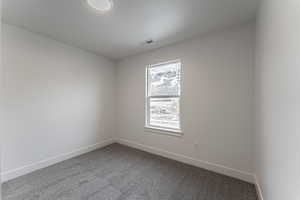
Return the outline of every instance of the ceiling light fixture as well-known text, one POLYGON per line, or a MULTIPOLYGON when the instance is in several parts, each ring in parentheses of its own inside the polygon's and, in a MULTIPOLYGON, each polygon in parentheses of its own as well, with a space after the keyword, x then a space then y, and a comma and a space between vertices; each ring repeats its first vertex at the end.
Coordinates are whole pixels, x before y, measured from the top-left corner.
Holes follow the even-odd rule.
POLYGON ((105 12, 111 10, 113 6, 113 1, 111 0, 86 0, 90 7, 92 7, 92 8, 97 10, 98 11, 105 12))

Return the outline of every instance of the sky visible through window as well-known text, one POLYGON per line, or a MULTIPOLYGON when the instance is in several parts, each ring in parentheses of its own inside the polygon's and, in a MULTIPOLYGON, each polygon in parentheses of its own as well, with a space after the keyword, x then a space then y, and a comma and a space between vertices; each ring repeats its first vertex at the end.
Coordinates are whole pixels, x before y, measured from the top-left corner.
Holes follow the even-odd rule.
POLYGON ((150 97, 148 102, 149 122, 148 122, 150 126, 169 128, 176 129, 180 129, 179 107, 180 101, 179 102, 180 94, 180 62, 175 62, 177 63, 172 63, 148 68, 148 96, 150 97))

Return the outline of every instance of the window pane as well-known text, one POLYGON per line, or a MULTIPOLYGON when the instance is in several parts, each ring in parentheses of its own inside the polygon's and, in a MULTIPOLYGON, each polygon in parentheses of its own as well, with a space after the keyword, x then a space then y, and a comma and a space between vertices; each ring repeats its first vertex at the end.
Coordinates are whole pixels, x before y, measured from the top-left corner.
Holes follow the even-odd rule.
POLYGON ((180 95, 180 63, 178 62, 176 63, 172 63, 155 67, 150 67, 149 70, 148 78, 149 88, 149 96, 168 95, 180 95))
POLYGON ((180 128, 179 123, 179 98, 150 98, 150 103, 149 101, 150 107, 150 113, 149 120, 150 126, 158 126, 162 127, 178 129, 180 128))

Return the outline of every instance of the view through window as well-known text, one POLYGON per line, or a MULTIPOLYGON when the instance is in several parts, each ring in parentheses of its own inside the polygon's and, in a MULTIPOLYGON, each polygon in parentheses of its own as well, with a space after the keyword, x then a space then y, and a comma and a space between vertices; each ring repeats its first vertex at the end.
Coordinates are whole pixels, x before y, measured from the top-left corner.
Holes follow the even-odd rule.
POLYGON ((147 78, 146 108, 146 126, 152 128, 172 130, 176 131, 180 131, 180 96, 181 90, 180 83, 181 63, 178 61, 174 61, 165 63, 151 66, 147 67, 147 78))

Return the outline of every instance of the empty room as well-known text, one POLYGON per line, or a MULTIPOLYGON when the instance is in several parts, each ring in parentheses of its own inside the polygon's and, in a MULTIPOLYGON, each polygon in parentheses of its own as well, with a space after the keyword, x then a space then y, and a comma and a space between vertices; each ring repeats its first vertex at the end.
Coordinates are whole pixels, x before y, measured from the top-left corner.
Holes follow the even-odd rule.
POLYGON ((0 108, 1 112, 0 165, 0 200, 300 200, 300 0, 1 0, 1 92, 0 108))

